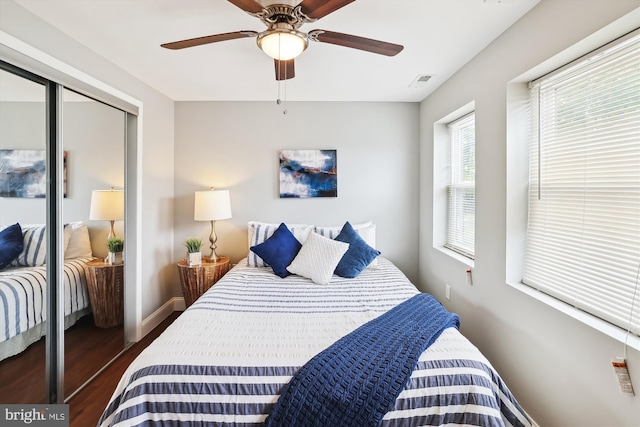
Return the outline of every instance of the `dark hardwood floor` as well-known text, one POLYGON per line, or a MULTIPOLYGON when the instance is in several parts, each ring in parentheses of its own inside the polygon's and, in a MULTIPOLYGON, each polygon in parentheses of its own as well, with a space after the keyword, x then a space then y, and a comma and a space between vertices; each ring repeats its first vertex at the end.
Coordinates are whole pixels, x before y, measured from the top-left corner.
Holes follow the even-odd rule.
POLYGON ((79 393, 69 401, 69 409, 70 427, 83 427, 96 426, 99 419, 122 375, 132 361, 163 331, 182 313, 180 312, 175 312, 139 342, 135 344, 119 357, 79 393))
MULTIPOLYGON (((124 335, 122 327, 103 329, 94 327, 93 316, 89 315, 80 319, 65 332, 65 395, 69 395, 77 389, 124 348, 124 335)), ((43 338, 21 353, 0 362, 0 402, 5 403, 46 403, 45 339, 43 338)))

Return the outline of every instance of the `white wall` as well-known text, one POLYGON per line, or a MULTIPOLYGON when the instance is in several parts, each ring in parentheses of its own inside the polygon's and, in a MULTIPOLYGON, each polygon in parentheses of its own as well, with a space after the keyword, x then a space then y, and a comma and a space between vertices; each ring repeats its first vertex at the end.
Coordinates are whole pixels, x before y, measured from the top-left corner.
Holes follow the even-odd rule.
POLYGON ((140 229, 127 230, 127 234, 139 233, 141 240, 142 264, 135 267, 140 271, 140 292, 143 318, 147 317, 174 296, 173 215, 173 164, 170 160, 173 156, 173 128, 174 104, 171 100, 69 37, 33 15, 12 1, 2 0, 0 4, 0 30, 70 66, 142 102, 141 129, 142 156, 139 162, 141 172, 140 219, 140 229))
MULTIPOLYGON (((515 237, 506 233, 507 211, 507 186, 507 148, 518 141, 507 139, 507 88, 511 81, 550 58, 567 49, 638 7, 638 0, 599 1, 595 0, 544 0, 421 103, 421 119, 420 282, 424 290, 435 295, 462 318, 462 331, 487 355, 525 408, 541 426, 638 426, 640 422, 640 398, 620 394, 610 364, 611 358, 621 355, 624 347, 621 343, 547 306, 506 284, 507 254, 507 241, 515 237), (433 247, 433 182, 434 123, 472 101, 476 103, 476 258, 473 272, 474 286, 466 286, 465 273, 467 266, 433 247), (445 283, 451 284, 451 301, 445 299, 445 283)), ((640 354, 631 348, 627 356, 636 390, 640 387, 640 354)), ((640 24, 640 15, 637 9, 631 23, 640 24)), ((590 48, 583 45, 577 50, 590 48)))
POLYGON ((412 280, 417 278, 418 167, 419 103, 366 103, 288 102, 286 116, 275 102, 177 102, 175 110, 176 149, 175 154, 175 250, 178 257, 184 256, 183 240, 192 236, 202 237, 205 244, 202 252, 208 253, 209 223, 193 221, 194 191, 207 189, 211 186, 230 190, 233 219, 216 222, 219 255, 228 255, 234 263, 246 256, 248 250, 246 226, 248 220, 304 223, 320 225, 342 225, 347 219, 353 223, 371 220, 377 224, 377 246, 385 256, 393 260, 412 280), (282 149, 337 149, 338 198, 280 199, 278 183, 278 152, 282 149))

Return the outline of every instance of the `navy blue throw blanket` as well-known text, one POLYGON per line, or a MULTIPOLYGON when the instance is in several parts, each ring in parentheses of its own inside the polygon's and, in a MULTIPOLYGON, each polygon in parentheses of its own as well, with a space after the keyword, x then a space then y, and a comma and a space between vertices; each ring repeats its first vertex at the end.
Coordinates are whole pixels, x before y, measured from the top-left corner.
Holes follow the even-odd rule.
POLYGON ((446 327, 459 327, 459 317, 449 312, 430 294, 418 294, 360 327, 314 357, 296 373, 285 387, 273 410, 265 421, 266 427, 345 426, 378 426, 387 411, 393 408, 396 399, 407 383, 422 352, 432 344, 446 327))

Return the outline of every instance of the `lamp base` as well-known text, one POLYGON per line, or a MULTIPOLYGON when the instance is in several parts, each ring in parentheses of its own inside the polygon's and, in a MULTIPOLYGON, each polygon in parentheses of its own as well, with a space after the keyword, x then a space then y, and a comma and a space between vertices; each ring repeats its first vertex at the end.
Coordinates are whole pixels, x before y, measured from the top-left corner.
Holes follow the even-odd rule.
POLYGON ((213 254, 209 256, 203 257, 203 261, 206 262, 211 263, 215 263, 221 260, 221 257, 214 253, 213 254))
POLYGON ((220 258, 216 253, 217 244, 216 246, 217 237, 215 229, 215 220, 210 220, 211 226, 211 232, 209 237, 210 245, 211 252, 209 256, 205 258, 208 262, 217 262, 221 259, 220 258))

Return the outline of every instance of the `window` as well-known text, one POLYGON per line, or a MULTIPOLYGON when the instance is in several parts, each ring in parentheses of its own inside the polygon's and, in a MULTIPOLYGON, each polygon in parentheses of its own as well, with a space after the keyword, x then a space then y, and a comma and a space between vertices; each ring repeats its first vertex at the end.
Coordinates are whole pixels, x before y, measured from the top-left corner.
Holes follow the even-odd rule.
POLYGON ((532 108, 532 136, 530 144, 530 175, 528 224, 523 277, 522 282, 586 312, 640 335, 640 295, 636 296, 640 266, 640 60, 640 35, 636 35, 530 83, 530 101, 532 108))
POLYGON ((470 113, 448 124, 449 142, 448 156, 449 160, 447 195, 447 234, 445 247, 472 259, 474 258, 475 225, 475 113, 470 113))

